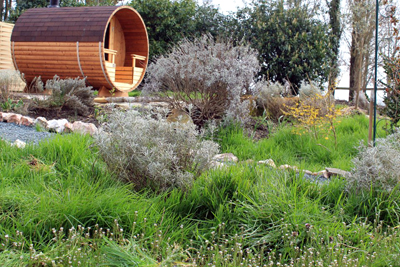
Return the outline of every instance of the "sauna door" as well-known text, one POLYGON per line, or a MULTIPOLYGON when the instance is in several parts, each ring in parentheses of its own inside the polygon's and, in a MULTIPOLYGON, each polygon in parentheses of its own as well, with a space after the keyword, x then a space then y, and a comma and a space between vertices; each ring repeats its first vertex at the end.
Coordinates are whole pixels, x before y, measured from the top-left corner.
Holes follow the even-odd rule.
MULTIPOLYGON (((115 17, 112 17, 107 28, 106 36, 105 39, 104 48, 116 51, 114 62, 117 66, 124 66, 126 52, 125 41, 124 33, 121 25, 118 19, 114 16, 115 17)), ((108 55, 107 60, 109 60, 110 55, 108 55)))

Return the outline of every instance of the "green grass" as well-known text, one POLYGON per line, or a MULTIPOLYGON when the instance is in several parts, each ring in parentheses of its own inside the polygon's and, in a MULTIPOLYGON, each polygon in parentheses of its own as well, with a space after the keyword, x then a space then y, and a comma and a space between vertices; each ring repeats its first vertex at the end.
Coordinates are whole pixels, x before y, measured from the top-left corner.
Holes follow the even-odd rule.
POLYGON ((128 92, 129 97, 136 97, 140 96, 142 92, 138 90, 133 90, 135 91, 128 92))
MULTIPOLYGON (((184 191, 176 189, 156 195, 150 191, 134 192, 131 186, 118 181, 117 174, 109 173, 104 162, 98 156, 91 137, 78 135, 59 135, 37 146, 29 145, 24 149, 17 149, 0 140, 0 261, 2 266, 38 266, 43 264, 61 266, 181 266, 208 265, 223 266, 258 265, 277 266, 277 262, 291 266, 352 266, 398 266, 400 252, 399 209, 400 198, 397 190, 391 193, 379 191, 359 192, 346 188, 346 181, 337 177, 325 184, 312 182, 295 173, 252 164, 240 164, 224 169, 211 170, 198 177, 191 189, 184 191)), ((306 135, 293 135, 291 126, 280 126, 269 138, 254 142, 244 136, 240 129, 231 127, 220 130, 218 135, 223 151, 235 153, 242 160, 251 159, 258 160, 273 158, 277 164, 294 164, 306 169, 319 170, 326 166, 351 169, 351 158, 357 154, 356 145, 367 136, 367 120, 362 115, 345 119, 337 126, 338 142, 337 149, 331 140, 322 138, 316 140, 306 135)))
MULTIPOLYGON (((294 127, 287 125, 281 126, 271 134, 269 138, 255 142, 243 134, 243 130, 239 127, 231 126, 220 130, 217 138, 221 145, 222 152, 229 152, 235 154, 241 160, 252 159, 256 161, 272 158, 278 166, 285 164, 295 165, 303 169, 307 169, 311 171, 319 171, 327 167, 333 167, 348 170, 352 168, 351 159, 357 154, 357 147, 360 141, 366 143, 368 135, 368 119, 362 115, 353 117, 343 118, 340 123, 336 123, 337 139, 337 148, 335 145, 333 135, 328 135, 329 140, 324 139, 326 135, 320 134, 319 138, 315 139, 312 134, 305 134, 299 135, 293 133, 294 127)), ((381 127, 378 130, 378 136, 384 136, 385 134, 381 127)))

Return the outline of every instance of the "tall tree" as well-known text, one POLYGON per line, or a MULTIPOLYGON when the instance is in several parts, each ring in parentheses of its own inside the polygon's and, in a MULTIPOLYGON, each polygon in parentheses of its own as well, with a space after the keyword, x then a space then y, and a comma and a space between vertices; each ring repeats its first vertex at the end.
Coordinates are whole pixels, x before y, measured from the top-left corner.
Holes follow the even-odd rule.
POLYGON ((9 16, 12 9, 12 0, 0 0, 0 21, 7 21, 9 16))
POLYGON ((368 78, 368 68, 371 51, 371 42, 374 35, 375 23, 375 0, 348 0, 348 5, 351 11, 351 36, 350 59, 350 86, 349 101, 353 101, 358 108, 358 99, 360 91, 367 84, 368 78))
POLYGON ((315 18, 308 11, 308 6, 299 5, 289 8, 285 1, 275 1, 259 0, 253 2, 251 7, 239 12, 241 21, 239 33, 243 36, 237 36, 237 40, 243 38, 249 41, 252 46, 258 50, 259 54, 259 60, 262 66, 261 75, 266 76, 269 80, 276 81, 284 84, 287 80, 292 86, 293 94, 297 94, 301 82, 305 80, 311 80, 322 83, 328 79, 330 61, 332 52, 329 48, 329 41, 328 25, 315 18))
POLYGON ((333 55, 332 56, 330 66, 329 83, 328 87, 330 90, 334 90, 336 82, 336 79, 339 73, 339 68, 338 63, 339 55, 340 41, 342 32, 340 18, 340 0, 333 0, 329 1, 327 0, 328 9, 329 17, 329 23, 331 31, 330 38, 330 43, 333 55))
POLYGON ((172 46, 184 37, 193 32, 195 25, 193 17, 196 15, 196 0, 132 0, 130 5, 140 13, 146 25, 149 37, 150 53, 150 59, 163 54, 172 46))

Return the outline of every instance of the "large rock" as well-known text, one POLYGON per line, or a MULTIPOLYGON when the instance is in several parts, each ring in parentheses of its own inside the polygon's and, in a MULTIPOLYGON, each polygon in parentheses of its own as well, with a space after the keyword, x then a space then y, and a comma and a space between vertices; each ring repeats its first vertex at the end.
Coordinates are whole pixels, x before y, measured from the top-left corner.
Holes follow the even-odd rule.
POLYGON ((191 118, 187 112, 182 110, 176 109, 172 109, 170 113, 167 118, 167 121, 170 122, 177 122, 186 124, 187 123, 193 123, 192 119, 191 118))
POLYGON ((351 173, 346 171, 335 168, 326 168, 327 174, 329 178, 336 176, 347 178, 351 176, 351 173))
POLYGON ((15 114, 11 113, 7 113, 3 112, 1 116, 2 120, 2 121, 7 122, 8 122, 9 117, 15 114))
POLYGON ((322 176, 327 179, 329 179, 329 175, 327 171, 325 170, 321 170, 321 171, 313 173, 313 175, 318 176, 322 176))
POLYGON ((34 120, 34 125, 37 125, 40 129, 47 130, 48 128, 48 122, 46 118, 42 117, 39 117, 34 120))
POLYGON ((213 168, 224 168, 229 166, 234 165, 238 162, 238 159, 234 154, 230 153, 225 153, 223 154, 218 154, 214 156, 210 162, 210 167, 213 168))
POLYGON ((51 120, 47 122, 47 128, 45 128, 49 131, 51 131, 59 133, 63 133, 65 128, 65 124, 68 123, 68 120, 64 119, 59 119, 61 120, 51 120))
POLYGON ((98 130, 96 126, 92 123, 86 123, 79 121, 77 121, 72 124, 72 130, 74 133, 87 134, 91 135, 91 136, 97 133, 98 130))
POLYGON ((65 124, 64 127, 64 133, 72 133, 74 131, 74 127, 72 123, 69 122, 65 124))
POLYGON ((22 116, 20 120, 20 124, 26 126, 33 126, 34 124, 34 120, 32 118, 24 116, 22 116))
POLYGON ((20 125, 20 121, 22 116, 18 114, 14 114, 12 112, 10 116, 8 116, 7 121, 9 123, 14 123, 20 125))

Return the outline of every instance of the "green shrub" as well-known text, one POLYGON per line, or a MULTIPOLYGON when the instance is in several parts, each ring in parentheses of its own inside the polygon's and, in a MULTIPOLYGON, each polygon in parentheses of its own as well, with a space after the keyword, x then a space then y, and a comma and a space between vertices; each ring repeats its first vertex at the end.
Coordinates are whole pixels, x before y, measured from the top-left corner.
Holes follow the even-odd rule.
POLYGON ((200 141, 201 134, 196 131, 195 126, 190 123, 184 124, 166 121, 160 114, 154 115, 144 115, 134 111, 129 111, 125 113, 118 112, 110 115, 110 121, 101 133, 95 137, 100 154, 111 170, 118 174, 121 179, 133 183, 136 189, 151 188, 156 191, 169 189, 174 187, 187 188, 196 176, 208 168, 211 158, 218 153, 218 145, 211 141, 200 141))

